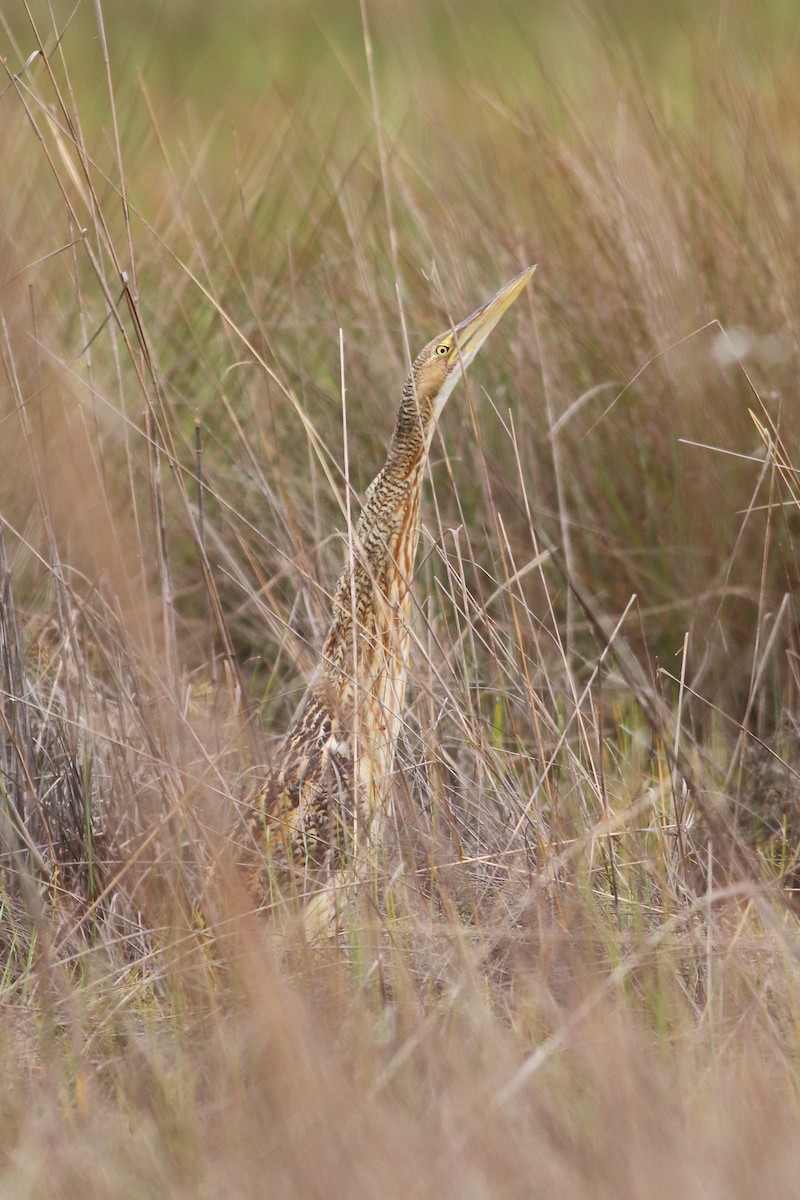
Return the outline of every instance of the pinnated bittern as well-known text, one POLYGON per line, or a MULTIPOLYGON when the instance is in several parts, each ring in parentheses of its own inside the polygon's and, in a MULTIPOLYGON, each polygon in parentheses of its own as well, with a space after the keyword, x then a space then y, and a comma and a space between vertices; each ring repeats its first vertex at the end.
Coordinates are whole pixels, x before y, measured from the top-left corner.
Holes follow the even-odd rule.
POLYGON ((311 868, 337 871, 347 861, 357 862, 367 843, 376 844, 389 808, 389 781, 402 714, 408 664, 410 590, 420 530, 420 498, 422 481, 434 429, 449 396, 495 325, 527 284, 535 268, 526 268, 472 315, 430 341, 415 360, 405 384, 387 461, 368 489, 360 518, 351 536, 348 557, 333 600, 332 623, 323 647, 320 673, 253 801, 248 824, 276 873, 259 867, 251 879, 254 890, 263 893, 266 879, 311 868))

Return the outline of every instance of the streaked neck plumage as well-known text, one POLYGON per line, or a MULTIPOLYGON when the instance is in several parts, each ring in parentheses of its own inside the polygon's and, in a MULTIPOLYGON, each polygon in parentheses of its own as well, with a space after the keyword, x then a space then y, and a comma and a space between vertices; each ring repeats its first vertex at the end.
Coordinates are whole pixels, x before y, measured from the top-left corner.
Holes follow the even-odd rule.
POLYGON ((351 537, 346 568, 337 586, 333 607, 333 620, 323 651, 323 681, 344 723, 353 725, 357 743, 360 730, 370 729, 373 745, 369 748, 374 770, 389 771, 398 729, 406 683, 411 585, 420 531, 420 497, 423 474, 440 407, 434 400, 418 368, 429 359, 430 347, 426 347, 415 363, 405 384, 387 461, 368 488, 362 513, 351 537))

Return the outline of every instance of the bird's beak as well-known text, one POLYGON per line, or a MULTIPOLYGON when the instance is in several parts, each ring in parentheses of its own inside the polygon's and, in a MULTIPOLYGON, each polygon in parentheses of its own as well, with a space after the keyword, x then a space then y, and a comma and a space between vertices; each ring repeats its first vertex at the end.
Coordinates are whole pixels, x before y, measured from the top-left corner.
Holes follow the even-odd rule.
POLYGON ((490 333, 502 316, 521 293, 536 269, 535 265, 526 268, 505 285, 497 294, 463 321, 454 327, 456 338, 456 344, 451 352, 451 360, 460 361, 464 368, 470 363, 490 333))

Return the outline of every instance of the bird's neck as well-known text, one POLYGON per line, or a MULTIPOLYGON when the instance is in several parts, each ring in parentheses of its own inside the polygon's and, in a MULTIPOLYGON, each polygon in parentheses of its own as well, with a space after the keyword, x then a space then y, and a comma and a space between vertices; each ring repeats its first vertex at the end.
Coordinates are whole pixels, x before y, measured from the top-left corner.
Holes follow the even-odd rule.
POLYGON ((434 407, 429 397, 419 394, 415 386, 413 371, 406 381, 387 460, 387 468, 394 462, 408 467, 420 459, 424 460, 427 456, 435 424, 434 407))
POLYGON ((332 624, 323 651, 323 674, 326 688, 335 695, 340 713, 345 719, 381 732, 391 758, 406 684, 410 591, 420 531, 420 490, 434 423, 432 405, 418 400, 411 378, 406 382, 387 461, 368 489, 361 515, 349 541, 346 563, 334 596, 332 624))

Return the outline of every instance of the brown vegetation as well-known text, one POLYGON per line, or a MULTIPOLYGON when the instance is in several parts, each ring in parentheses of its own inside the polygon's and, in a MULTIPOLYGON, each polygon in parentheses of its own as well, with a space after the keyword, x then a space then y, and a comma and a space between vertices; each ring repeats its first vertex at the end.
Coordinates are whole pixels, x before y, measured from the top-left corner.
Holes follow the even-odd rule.
POLYGON ((0 437, 0 1047, 0 1196, 380 1196, 749 1197, 791 1194, 800 1169, 796 881, 800 848, 795 413, 800 340, 797 163, 800 99, 789 17, 780 5, 731 4, 716 23, 679 7, 605 5, 533 19, 527 8, 379 3, 336 17, 312 5, 289 5, 266 37, 262 7, 242 0, 223 42, 210 5, 150 36, 138 76, 141 31, 116 4, 0 12, 6 48, 0 112, 0 437), (331 938, 310 947, 288 914, 251 913, 236 872, 239 805, 295 709, 325 632, 348 510, 383 459, 409 354, 534 260, 539 272, 447 409, 433 449, 416 586, 411 681, 397 767, 397 824, 331 938), (247 91, 250 36, 265 58, 257 89, 247 91))

